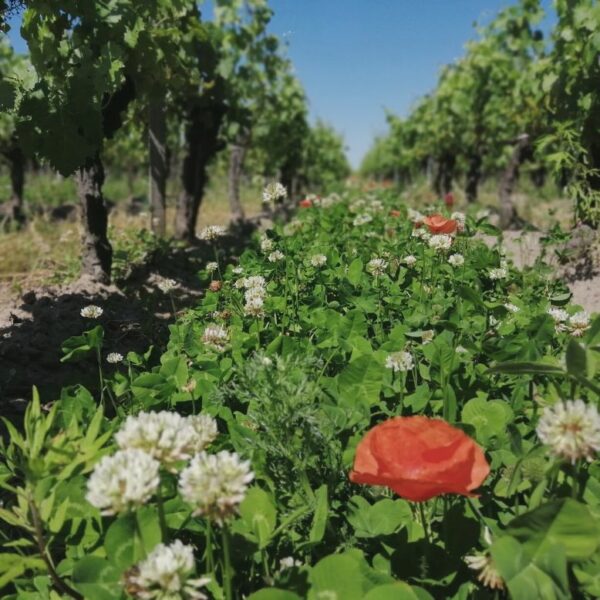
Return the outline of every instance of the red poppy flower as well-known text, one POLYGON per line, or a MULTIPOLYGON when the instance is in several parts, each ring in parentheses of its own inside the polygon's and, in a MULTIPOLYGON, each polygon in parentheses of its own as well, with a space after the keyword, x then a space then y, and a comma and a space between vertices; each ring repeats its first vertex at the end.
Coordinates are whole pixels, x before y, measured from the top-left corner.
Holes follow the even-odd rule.
POLYGON ((401 211, 396 209, 392 209, 389 214, 390 214, 391 217, 400 217, 401 215, 401 211))
POLYGON ((452 192, 448 192, 444 197, 444 201, 445 205, 449 208, 453 207, 455 201, 454 196, 452 192))
POLYGON ((439 419, 433 419, 422 416, 392 418, 372 428, 359 443, 350 477, 354 483, 385 486, 390 488, 400 496, 413 501, 423 501, 445 493, 468 495, 482 484, 491 470, 482 450, 473 440, 462 431, 439 419))
POLYGON ((299 206, 303 208, 308 208, 312 206, 312 200, 308 199, 303 199, 303 200, 299 202, 299 206))
POLYGON ((424 223, 432 234, 449 234, 454 233, 457 229, 458 224, 456 220, 452 219, 448 219, 439 214, 434 214, 424 218, 424 223))

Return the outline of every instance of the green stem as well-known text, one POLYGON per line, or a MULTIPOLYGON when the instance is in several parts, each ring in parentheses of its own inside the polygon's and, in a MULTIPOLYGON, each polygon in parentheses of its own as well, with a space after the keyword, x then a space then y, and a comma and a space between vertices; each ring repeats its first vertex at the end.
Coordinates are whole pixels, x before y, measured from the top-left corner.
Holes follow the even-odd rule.
POLYGON ((206 550, 205 554, 206 560, 206 572, 212 575, 214 572, 214 563, 212 543, 212 524, 210 520, 207 520, 206 525, 206 550))
POLYGON ((100 347, 97 347, 96 350, 98 366, 99 377, 100 391, 100 402, 102 406, 104 403, 104 381, 102 369, 102 360, 101 351, 100 347))
POLYGON ((164 500, 162 494, 162 483, 160 483, 158 487, 157 494, 157 504, 159 520, 159 524, 161 532, 162 541, 164 544, 168 543, 169 539, 168 527, 166 521, 164 507, 164 500))
POLYGON ((226 600, 233 600, 232 576, 233 577, 231 561, 229 533, 226 523, 222 527, 222 539, 223 561, 223 586, 226 600))
POLYGON ((431 541, 428 528, 427 520, 425 515, 424 506, 424 502, 418 502, 421 521, 423 528, 426 541, 428 546, 431 545, 431 541))

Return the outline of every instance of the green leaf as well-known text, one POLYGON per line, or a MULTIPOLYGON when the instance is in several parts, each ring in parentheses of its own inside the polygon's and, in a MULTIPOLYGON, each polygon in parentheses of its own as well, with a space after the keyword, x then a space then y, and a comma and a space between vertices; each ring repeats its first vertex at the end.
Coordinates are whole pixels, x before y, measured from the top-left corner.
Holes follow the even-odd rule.
POLYGON ((422 589, 412 587, 406 583, 402 582, 382 585, 371 589, 364 597, 364 600, 423 600, 434 599, 429 593, 422 589))
POLYGON ((309 541, 314 543, 319 542, 323 539, 328 518, 329 511, 328 494, 328 488, 326 484, 324 484, 318 488, 315 494, 315 511, 313 521, 309 535, 309 541))
POLYGON ((348 554, 329 555, 317 563, 310 572, 309 579, 312 585, 308 599, 315 600, 322 598, 336 598, 346 600, 362 600, 363 594, 364 579, 357 561, 348 554))
POLYGON ((78 561, 74 566, 72 576, 74 587, 83 595, 86 600, 115 600, 121 598, 123 594, 120 570, 103 558, 92 556, 86 556, 78 561))
POLYGON ((240 506, 239 512, 248 529, 253 535, 260 549, 264 548, 268 545, 270 541, 276 526, 277 512, 270 494, 258 487, 252 487, 247 494, 240 506))
POLYGON ((348 280, 352 285, 357 286, 360 282, 362 278, 363 274, 363 270, 364 266, 362 260, 356 257, 351 263, 348 268, 347 276, 348 280))
POLYGON ((572 499, 568 498, 552 501, 518 517, 510 522, 505 533, 523 544, 524 551, 530 556, 534 556, 547 550, 560 546, 564 548, 566 558, 570 561, 579 561, 587 559, 594 554, 600 542, 600 527, 586 506, 572 499))
POLYGON ((585 377, 587 374, 587 357, 585 348, 574 339, 571 338, 567 347, 566 354, 566 365, 568 373, 576 377, 580 376, 585 377))
POLYGON ((260 590, 254 593, 247 597, 247 600, 301 600, 299 595, 289 591, 272 588, 265 588, 267 589, 260 590))
POLYGON ((79 358, 94 350, 98 350, 102 347, 104 332, 102 325, 99 325, 94 328, 86 332, 79 336, 74 336, 65 340, 62 345, 63 356, 61 362, 79 358))
POLYGON ((363 355, 353 361, 339 374, 338 379, 340 394, 344 402, 353 405, 357 403, 365 403, 371 405, 378 401, 383 379, 384 370, 383 365, 378 362, 373 356, 363 355))
POLYGON ((366 500, 359 496, 354 496, 350 501, 349 507, 350 511, 347 518, 354 529, 356 537, 371 538, 393 534, 403 527, 411 523, 413 519, 411 510, 407 502, 402 500, 394 500, 387 498, 379 501, 372 505, 366 500))
POLYGON ((565 371, 562 367, 552 364, 541 362, 508 361, 499 363, 490 368, 488 372, 496 373, 500 373, 518 375, 525 374, 566 375, 565 371))

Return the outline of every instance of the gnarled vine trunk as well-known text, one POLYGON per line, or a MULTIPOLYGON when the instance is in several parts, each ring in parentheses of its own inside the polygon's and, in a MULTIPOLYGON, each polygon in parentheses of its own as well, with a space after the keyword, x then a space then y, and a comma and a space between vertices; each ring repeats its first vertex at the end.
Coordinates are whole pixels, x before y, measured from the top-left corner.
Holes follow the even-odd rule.
POLYGON ((223 103, 211 101, 207 104, 197 103, 188 111, 187 124, 185 134, 185 155, 183 160, 181 177, 182 185, 182 190, 178 199, 175 220, 175 238, 183 240, 192 241, 195 237, 195 233, 198 214, 206 184, 208 180, 207 169, 209 162, 219 150, 221 146, 218 138, 218 134, 225 110, 223 103))
POLYGON ((149 192, 151 212, 151 221, 152 231, 159 236, 164 236, 166 232, 166 187, 168 175, 168 157, 166 141, 167 132, 164 99, 151 99, 148 111, 148 122, 149 126, 148 133, 149 155, 149 192))
POLYGON ((465 190, 465 194, 468 202, 475 202, 478 197, 478 189, 481 178, 482 159, 480 154, 477 153, 470 156, 469 160, 468 169, 466 175, 465 190))
POLYGON ((104 168, 98 153, 93 159, 88 159, 84 165, 78 169, 75 176, 77 184, 81 210, 81 221, 83 226, 81 267, 83 274, 89 276, 93 281, 106 284, 110 282, 110 275, 112 260, 112 249, 107 236, 108 214, 102 191, 104 180, 104 168))
POLYGON ((11 196, 4 212, 4 216, 9 220, 18 224, 22 224, 25 222, 24 201, 25 161, 25 157, 16 139, 17 138, 13 138, 9 147, 3 153, 9 165, 9 170, 11 185, 11 196))
POLYGON ((228 191, 231 215, 232 221, 237 222, 243 221, 245 217, 240 195, 241 180, 245 158, 250 138, 250 134, 247 129, 238 136, 235 142, 230 147, 228 182, 228 191))
POLYGON ((522 134, 516 139, 511 157, 500 179, 499 190, 500 227, 504 229, 508 228, 516 222, 518 217, 513 202, 513 193, 518 178, 519 168, 522 158, 530 143, 530 139, 528 134, 522 134))

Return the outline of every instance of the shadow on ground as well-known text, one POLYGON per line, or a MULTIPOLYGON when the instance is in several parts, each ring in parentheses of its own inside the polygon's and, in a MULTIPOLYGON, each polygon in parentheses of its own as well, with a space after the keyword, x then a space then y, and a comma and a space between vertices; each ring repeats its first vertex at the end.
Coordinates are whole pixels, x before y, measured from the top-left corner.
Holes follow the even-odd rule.
MULTIPOLYGON (((61 363, 61 344, 68 338, 90 329, 99 322, 105 329, 104 357, 111 352, 118 352, 124 355, 129 351, 144 352, 152 345, 156 348, 155 356, 159 357, 168 340, 168 326, 175 321, 173 302, 178 313, 197 304, 206 291, 208 282, 202 283, 198 273, 209 262, 214 260, 214 249, 205 243, 199 242, 187 247, 168 248, 152 255, 143 263, 132 268, 126 280, 117 286, 104 286, 92 283, 84 278, 70 285, 45 287, 29 291, 21 296, 20 300, 0 310, 0 410, 4 416, 22 412, 30 399, 33 385, 37 386, 43 403, 57 398, 62 387, 81 384, 96 393, 98 387, 96 360, 94 356, 75 362, 61 363), (102 306, 104 313, 97 322, 80 316, 81 308, 91 304, 102 306), (173 279, 178 283, 171 296, 160 291, 157 286, 159 281, 168 278, 173 279)), ((219 243, 222 260, 234 264, 247 245, 255 226, 248 225, 236 229, 219 243)), ((111 365, 104 363, 104 368, 110 372, 111 365)))

